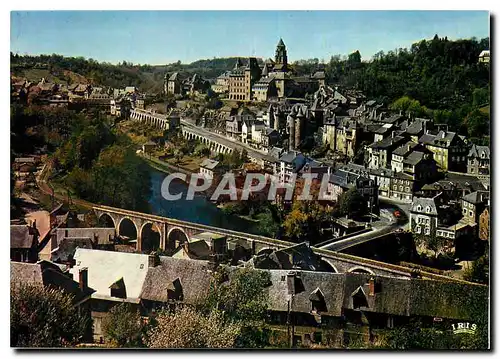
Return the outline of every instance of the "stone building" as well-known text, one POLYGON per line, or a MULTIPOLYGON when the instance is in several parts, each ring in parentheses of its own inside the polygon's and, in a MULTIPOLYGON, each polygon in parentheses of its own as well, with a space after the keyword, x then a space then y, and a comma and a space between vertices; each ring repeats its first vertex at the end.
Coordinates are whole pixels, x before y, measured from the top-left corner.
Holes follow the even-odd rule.
POLYGON ((250 57, 246 66, 243 65, 240 59, 238 59, 233 69, 229 75, 229 100, 246 101, 252 101, 252 87, 254 83, 260 79, 261 71, 256 58, 254 57, 250 57))
POLYGON ((419 142, 424 144, 428 149, 434 153, 434 159, 443 171, 448 171, 467 172, 467 161, 468 147, 464 140, 463 136, 460 136, 454 132, 440 130, 436 135, 428 134, 430 133, 425 134, 419 138, 419 142))
POLYGON ((175 72, 169 76, 166 73, 165 78, 164 91, 166 94, 173 95, 178 95, 182 94, 182 80, 180 74, 177 72, 175 72))
POLYGON ((472 146, 467 157, 468 158, 467 169, 467 173, 472 175, 481 176, 490 176, 490 149, 488 146, 484 146, 472 145, 472 146))

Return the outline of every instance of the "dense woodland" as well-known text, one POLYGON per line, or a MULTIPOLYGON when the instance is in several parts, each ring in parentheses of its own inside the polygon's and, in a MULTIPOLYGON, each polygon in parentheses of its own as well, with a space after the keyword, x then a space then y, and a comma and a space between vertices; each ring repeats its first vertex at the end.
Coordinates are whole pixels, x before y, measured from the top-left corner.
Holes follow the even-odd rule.
POLYGON ((134 146, 127 137, 116 130, 112 121, 98 111, 90 112, 77 112, 61 108, 50 108, 34 106, 11 105, 11 150, 14 154, 33 153, 39 148, 50 154, 54 164, 53 182, 69 189, 78 197, 93 202, 130 209, 147 211, 150 192, 149 168, 145 162, 136 155, 134 146))

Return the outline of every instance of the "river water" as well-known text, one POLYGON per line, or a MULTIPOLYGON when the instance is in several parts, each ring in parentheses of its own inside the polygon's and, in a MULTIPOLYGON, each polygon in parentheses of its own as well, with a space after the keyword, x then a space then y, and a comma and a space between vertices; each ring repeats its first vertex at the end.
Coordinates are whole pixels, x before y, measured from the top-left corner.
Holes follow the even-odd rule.
POLYGON ((195 196, 194 199, 189 201, 185 200, 185 195, 188 189, 186 184, 179 180, 172 181, 170 185, 170 193, 176 194, 182 191, 183 195, 180 200, 172 201, 166 200, 161 194, 161 186, 166 174, 151 168, 151 184, 152 193, 149 202, 152 214, 158 215, 180 220, 229 229, 245 232, 253 232, 253 223, 244 219, 239 217, 226 215, 217 206, 206 199, 203 195, 195 196))

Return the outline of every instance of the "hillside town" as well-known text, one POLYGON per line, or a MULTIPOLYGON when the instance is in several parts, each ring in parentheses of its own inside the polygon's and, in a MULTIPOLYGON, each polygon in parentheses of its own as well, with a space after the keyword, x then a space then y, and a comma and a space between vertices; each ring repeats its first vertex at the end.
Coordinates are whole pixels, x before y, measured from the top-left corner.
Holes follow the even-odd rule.
MULTIPOLYGON (((220 184, 228 173, 234 174, 237 200, 227 198, 210 201, 210 188, 200 195, 211 206, 248 224, 267 220, 265 230, 245 224, 235 227, 197 222, 119 204, 118 200, 98 202, 106 193, 87 198, 62 186, 70 175, 67 153, 80 153, 70 158, 85 161, 87 142, 78 139, 78 147, 59 146, 52 155, 49 143, 26 151, 13 150, 11 176, 20 207, 11 218, 11 288, 53 288, 71 297, 70 309, 90 318, 76 339, 62 339, 62 345, 175 347, 177 342, 150 329, 154 317, 171 321, 164 325, 183 326, 185 310, 207 304, 212 297, 227 302, 216 308, 234 314, 253 335, 240 328, 235 335, 212 323, 204 347, 317 348, 373 348, 390 333, 413 323, 446 333, 457 325, 483 326, 474 333, 488 333, 488 324, 478 313, 487 318, 489 299, 488 279, 475 274, 488 269, 478 268, 490 249, 490 146, 477 143, 446 123, 439 122, 412 106, 397 106, 367 96, 361 90, 332 82, 321 63, 309 75, 299 74, 288 60, 288 48, 280 38, 272 56, 239 58, 231 69, 214 78, 204 78, 197 73, 165 72, 161 94, 147 93, 132 83, 121 89, 95 84, 54 82, 11 76, 11 102, 17 106, 72 112, 107 119, 115 132, 129 139, 133 155, 161 174, 182 173, 189 179, 203 178, 220 184), (247 201, 239 200, 249 185, 244 178, 250 174, 263 174, 267 183, 247 201), (298 196, 312 174, 312 186, 323 195, 321 201, 301 201, 298 196), (222 345, 207 343, 211 335, 231 338, 222 345), (135 333, 117 334, 113 329, 129 325, 135 333), (270 202, 266 200, 273 185, 280 188, 270 202), (140 319, 128 324, 117 321, 132 317, 135 312, 140 319), (148 339, 142 342, 134 336, 148 330, 148 339), (163 318, 161 313, 169 310, 177 315, 163 318), (288 187, 295 188, 291 197, 284 195, 288 187)), ((29 346, 27 319, 20 319, 17 346, 29 346)), ((489 49, 477 56, 477 66, 489 67, 489 49)), ((120 162, 118 154, 110 153, 109 162, 101 154, 93 160, 104 163, 120 162)), ((110 175, 120 181, 129 171, 110 175)), ((51 121, 36 124, 48 128, 50 138, 51 121)))

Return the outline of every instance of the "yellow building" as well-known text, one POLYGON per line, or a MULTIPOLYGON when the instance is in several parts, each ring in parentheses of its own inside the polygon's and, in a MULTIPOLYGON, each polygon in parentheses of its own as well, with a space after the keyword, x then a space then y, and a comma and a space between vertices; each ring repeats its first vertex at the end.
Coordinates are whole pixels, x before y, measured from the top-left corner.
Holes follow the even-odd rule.
POLYGON ((440 168, 444 171, 449 171, 466 172, 467 166, 468 147, 463 138, 455 133, 441 130, 437 135, 425 134, 419 139, 419 142, 424 144, 434 155, 434 159, 440 168))

